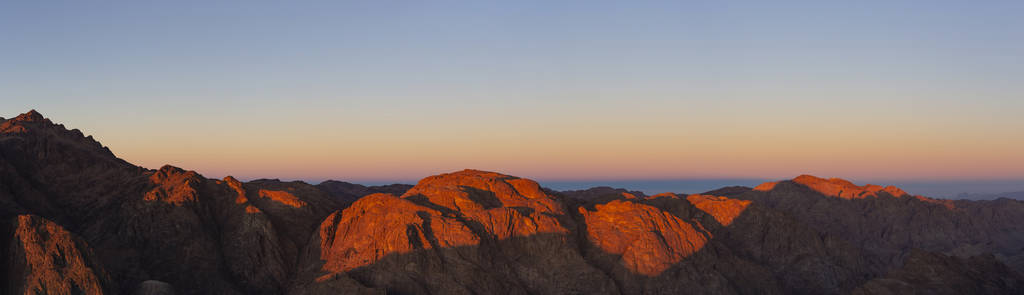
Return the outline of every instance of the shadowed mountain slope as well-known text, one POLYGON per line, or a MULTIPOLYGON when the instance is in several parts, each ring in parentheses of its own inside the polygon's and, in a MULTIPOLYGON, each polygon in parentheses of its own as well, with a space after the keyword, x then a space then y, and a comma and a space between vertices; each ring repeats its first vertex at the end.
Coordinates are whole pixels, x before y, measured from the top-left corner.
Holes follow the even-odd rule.
POLYGON ((377 193, 384 193, 396 195, 401 195, 413 187, 412 185, 402 184, 395 184, 376 186, 366 186, 342 181, 332 180, 328 180, 316 185, 316 187, 325 192, 333 198, 346 205, 350 204, 355 201, 364 196, 377 193))
POLYGON ((756 188, 731 187, 706 194, 683 196, 668 193, 651 196, 619 189, 601 188, 563 193, 546 190, 532 180, 487 171, 467 170, 427 177, 412 187, 399 185, 369 187, 330 180, 319 185, 271 180, 208 179, 195 172, 167 165, 153 171, 124 162, 92 138, 55 124, 34 111, 0 122, 0 249, 7 254, 0 263, 4 294, 402 294, 846 294, 902 293, 908 290, 1020 294, 1024 241, 1019 224, 1024 212, 1020 201, 943 201, 908 195, 895 187, 859 186, 840 179, 822 179, 810 176, 760 185, 756 188))
POLYGON ((993 253, 997 259, 1019 271, 1024 270, 1024 224, 1017 221, 1024 220, 1024 202, 1008 199, 989 201, 942 200, 910 195, 897 188, 871 185, 857 186, 844 180, 819 178, 805 175, 792 180, 762 184, 752 190, 732 195, 731 197, 749 200, 783 212, 823 233, 835 235, 865 250, 874 257, 899 266, 912 249, 916 248, 964 257, 993 253))

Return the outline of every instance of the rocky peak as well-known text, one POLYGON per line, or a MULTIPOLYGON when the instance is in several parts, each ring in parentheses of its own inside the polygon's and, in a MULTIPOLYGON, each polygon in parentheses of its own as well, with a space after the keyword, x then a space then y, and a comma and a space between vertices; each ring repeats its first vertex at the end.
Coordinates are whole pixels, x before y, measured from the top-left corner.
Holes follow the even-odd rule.
POLYGON ((791 180, 764 183, 754 188, 757 191, 769 191, 775 189, 777 185, 782 183, 793 184, 809 188, 825 196, 847 199, 861 199, 871 197, 878 197, 883 194, 898 198, 908 195, 905 191, 894 186, 882 187, 882 186, 870 184, 859 186, 847 180, 838 178, 831 178, 827 179, 805 174, 797 177, 791 180))
POLYGON ((199 174, 193 171, 186 171, 180 168, 169 165, 165 165, 160 169, 154 172, 149 178, 150 181, 155 187, 145 194, 143 199, 147 201, 160 201, 178 206, 181 206, 187 203, 192 203, 196 202, 198 184, 204 180, 199 174))
POLYGON ((226 176, 221 180, 230 183, 241 184, 241 182, 232 176, 228 175, 230 176, 226 176))
POLYGON ((45 117, 35 110, 33 109, 16 117, 11 120, 18 121, 30 122, 37 121, 49 121, 45 117))
POLYGON ((187 171, 178 167, 169 164, 161 167, 160 169, 156 170, 152 176, 153 179, 164 179, 181 175, 189 174, 186 176, 193 176, 198 174, 193 171, 187 171))
POLYGON ((485 171, 467 169, 462 171, 432 176, 423 179, 401 197, 416 199, 424 198, 429 202, 452 210, 465 212, 476 211, 505 207, 516 208, 529 208, 535 211, 553 214, 564 214, 560 205, 555 201, 553 196, 547 194, 540 188, 539 184, 531 180, 485 171))
POLYGON ((139 168, 116 157, 112 152, 90 136, 86 136, 78 129, 67 130, 63 125, 54 123, 34 110, 32 110, 14 118, 4 121, 0 124, 0 136, 10 136, 22 139, 17 141, 6 142, 0 148, 11 149, 16 153, 26 153, 21 157, 52 157, 52 159, 40 159, 36 162, 53 162, 59 166, 64 166, 72 163, 83 164, 103 163, 134 169, 139 168), (72 158, 76 161, 68 161, 72 158))
POLYGON ((0 133, 25 133, 33 126, 42 125, 46 126, 53 125, 52 122, 44 117, 39 113, 34 110, 30 110, 29 112, 21 114, 9 120, 0 120, 0 133))

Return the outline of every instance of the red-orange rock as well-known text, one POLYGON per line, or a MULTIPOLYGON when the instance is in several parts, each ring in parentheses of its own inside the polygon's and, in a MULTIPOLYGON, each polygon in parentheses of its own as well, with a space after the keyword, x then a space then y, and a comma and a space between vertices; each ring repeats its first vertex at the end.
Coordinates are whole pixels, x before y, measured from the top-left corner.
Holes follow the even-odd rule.
POLYGON ((198 174, 193 171, 185 171, 179 168, 167 165, 154 172, 149 179, 156 187, 146 193, 144 197, 145 201, 159 201, 176 205, 181 206, 187 203, 195 203, 197 193, 195 185, 199 181, 198 174))
POLYGON ((343 211, 334 213, 323 223, 312 241, 305 260, 324 262, 320 269, 306 271, 301 277, 313 281, 296 287, 304 289, 314 288, 319 284, 337 281, 343 272, 368 286, 403 293, 442 293, 446 294, 479 293, 603 293, 613 288, 613 282, 589 265, 575 249, 568 230, 576 225, 564 225, 562 221, 572 222, 564 213, 564 206, 532 181, 490 172, 468 170, 425 178, 400 198, 384 194, 375 194, 364 197, 343 211), (586 280, 570 279, 578 277, 591 278, 586 280))
POLYGON ((0 133, 24 133, 28 131, 24 123, 36 122, 43 123, 49 123, 50 121, 34 110, 30 110, 30 111, 10 119, 0 121, 0 133))
POLYGON ((244 188, 242 183, 233 177, 231 176, 227 176, 221 181, 234 191, 238 195, 235 199, 235 204, 243 204, 248 202, 247 194, 244 188))
POLYGON ((458 212, 462 215, 483 225, 488 232, 501 240, 517 236, 529 236, 541 233, 567 234, 567 229, 561 225, 555 216, 565 214, 563 206, 551 196, 542 191, 537 183, 533 181, 495 173, 473 170, 466 170, 458 172, 438 175, 425 178, 401 197, 408 199, 420 200, 458 212))
POLYGON ((686 199, 697 208, 713 216, 718 223, 724 226, 728 226, 750 205, 751 201, 740 200, 717 196, 703 195, 690 195, 686 199))
POLYGON ((306 206, 306 203, 290 193, 286 191, 276 191, 272 190, 260 189, 258 192, 259 196, 263 198, 268 198, 279 203, 293 207, 300 208, 306 206))
POLYGON ((598 204, 595 211, 578 208, 586 223, 589 239, 600 248, 609 253, 622 255, 622 262, 628 269, 640 274, 655 276, 703 247, 709 238, 697 231, 693 226, 673 215, 651 206, 627 201, 616 200, 606 204, 598 204))
POLYGON ((436 247, 448 248, 475 245, 479 244, 480 240, 469 228, 454 219, 442 216, 441 212, 387 194, 373 194, 362 198, 344 211, 331 214, 319 228, 320 240, 320 258, 325 261, 322 269, 329 272, 343 272, 374 263, 386 256, 407 253, 411 251, 436 247))
POLYGON ((101 294, 114 291, 110 284, 110 277, 104 270, 88 245, 78 237, 53 222, 34 215, 20 215, 15 218, 13 234, 9 247, 6 269, 8 278, 6 294, 101 294))
POLYGON ((879 192, 885 192, 894 197, 901 197, 907 194, 900 189, 892 186, 884 188, 880 186, 870 184, 862 186, 858 186, 849 181, 837 178, 824 179, 809 175, 801 175, 791 181, 808 187, 826 196, 835 197, 846 199, 858 199, 870 197, 877 197, 879 192))

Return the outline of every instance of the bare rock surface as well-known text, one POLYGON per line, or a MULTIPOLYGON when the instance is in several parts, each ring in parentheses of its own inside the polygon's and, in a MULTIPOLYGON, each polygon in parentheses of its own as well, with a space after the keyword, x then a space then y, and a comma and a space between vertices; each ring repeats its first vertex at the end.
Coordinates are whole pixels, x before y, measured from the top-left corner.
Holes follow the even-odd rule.
POLYGON ((317 260, 323 261, 323 265, 310 271, 322 273, 314 281, 328 280, 343 272, 365 285, 394 292, 415 294, 530 293, 554 294, 567 293, 608 293, 614 290, 613 281, 589 265, 578 252, 569 227, 562 222, 573 222, 566 215, 563 205, 545 192, 533 181, 490 172, 466 170, 426 178, 399 198, 388 194, 375 194, 364 197, 345 210, 331 215, 321 226, 317 236, 310 243, 306 265, 315 265, 317 260))
POLYGON ((4 294, 98 294, 113 291, 111 279, 101 265, 99 260, 85 241, 56 224, 39 216, 31 215, 19 215, 13 219, 12 238, 7 246, 6 269, 8 283, 4 294))
POLYGON ((1020 293, 1024 286, 1024 278, 997 261, 993 255, 974 256, 963 258, 919 250, 913 250, 908 254, 903 266, 882 277, 874 279, 853 291, 852 294, 1005 294, 1020 293))
POLYGON ((873 185, 857 186, 847 181, 838 179, 825 179, 804 175, 791 180, 763 184, 752 190, 732 197, 752 201, 785 213, 821 232, 838 237, 863 249, 874 258, 880 259, 894 268, 902 263, 901 258, 914 248, 966 257, 989 253, 1019 272, 1024 269, 1024 223, 1016 222, 1024 219, 1024 201, 1005 199, 990 201, 941 200, 911 195, 898 188, 873 185))

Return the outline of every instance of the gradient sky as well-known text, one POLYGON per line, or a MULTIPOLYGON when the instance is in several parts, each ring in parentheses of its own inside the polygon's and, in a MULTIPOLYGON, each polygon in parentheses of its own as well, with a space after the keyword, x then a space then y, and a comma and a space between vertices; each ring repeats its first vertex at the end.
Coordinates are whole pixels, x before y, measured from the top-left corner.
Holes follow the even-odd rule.
POLYGON ((484 169, 538 179, 565 180, 600 179, 751 178, 780 179, 804 173, 867 180, 1024 179, 1024 1, 755 1, 747 3, 728 1, 564 1, 316 1, 16 1, 0 1, 0 116, 9 117, 34 108, 56 121, 91 134, 124 159, 153 169, 167 163, 215 177, 372 180, 407 180, 464 168, 484 169))

